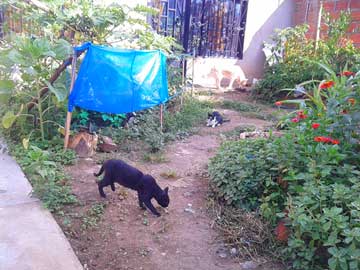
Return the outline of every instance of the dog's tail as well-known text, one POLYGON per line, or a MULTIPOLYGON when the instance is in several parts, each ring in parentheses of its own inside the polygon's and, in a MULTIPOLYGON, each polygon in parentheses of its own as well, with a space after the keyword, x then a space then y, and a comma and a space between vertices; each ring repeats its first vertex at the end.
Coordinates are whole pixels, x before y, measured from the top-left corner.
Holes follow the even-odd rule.
POLYGON ((98 177, 99 176, 104 172, 104 165, 101 166, 103 167, 101 167, 99 172, 98 173, 94 173, 94 176, 98 177))
POLYGON ((230 122, 230 119, 223 119, 223 122, 230 122))

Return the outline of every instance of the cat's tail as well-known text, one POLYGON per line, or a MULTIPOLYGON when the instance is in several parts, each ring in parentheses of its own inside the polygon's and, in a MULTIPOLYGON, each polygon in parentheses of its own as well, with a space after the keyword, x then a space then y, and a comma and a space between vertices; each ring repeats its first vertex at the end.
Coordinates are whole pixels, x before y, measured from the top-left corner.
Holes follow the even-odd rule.
POLYGON ((98 173, 94 173, 94 176, 98 177, 99 176, 104 172, 104 165, 101 166, 103 167, 101 167, 99 172, 98 173))

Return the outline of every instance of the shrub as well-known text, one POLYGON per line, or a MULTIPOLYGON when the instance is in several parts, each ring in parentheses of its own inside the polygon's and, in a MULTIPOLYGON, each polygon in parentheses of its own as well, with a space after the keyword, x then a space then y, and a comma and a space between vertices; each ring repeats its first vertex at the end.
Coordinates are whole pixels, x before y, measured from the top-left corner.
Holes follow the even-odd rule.
POLYGON ((264 190, 264 184, 267 178, 273 179, 270 168, 271 170, 272 164, 267 163, 266 159, 268 152, 266 148, 267 143, 265 139, 255 139, 249 144, 246 140, 241 141, 229 142, 222 144, 216 156, 211 159, 209 166, 209 174, 212 180, 213 188, 219 196, 220 196, 229 204, 249 210, 253 210, 259 208, 261 196, 264 190))
MULTIPOLYGON (((63 172, 61 165, 53 160, 60 158, 60 152, 57 153, 56 148, 52 151, 48 150, 43 150, 37 146, 32 146, 28 149, 23 149, 22 146, 18 146, 11 152, 19 163, 32 184, 35 193, 42 201, 45 207, 46 207, 51 211, 59 211, 65 204, 71 204, 76 202, 75 196, 71 194, 71 189, 68 182, 68 178, 63 172)), ((64 152, 63 155, 66 156, 71 152, 64 152)), ((66 163, 70 162, 68 158, 65 162, 66 163)))
POLYGON ((303 92, 304 98, 300 100, 282 100, 276 104, 289 103, 297 105, 299 109, 290 113, 283 121, 287 129, 282 137, 274 139, 245 142, 225 143, 210 164, 209 169, 211 180, 224 200, 241 208, 259 211, 262 217, 274 224, 286 225, 289 233, 283 240, 288 244, 283 246, 283 252, 293 269, 359 269, 360 242, 359 225, 360 208, 358 195, 360 190, 359 174, 360 124, 359 102, 360 94, 360 71, 356 74, 347 70, 340 71, 339 75, 328 66, 319 63, 327 75, 327 79, 317 83, 313 81, 302 84, 308 87, 308 91, 303 92), (255 157, 251 162, 245 158, 250 155, 255 157))
POLYGON ((350 17, 348 13, 342 12, 337 19, 333 19, 327 14, 324 15, 325 28, 323 34, 326 38, 319 40, 316 49, 314 40, 307 39, 305 35, 308 29, 307 25, 298 26, 277 31, 277 35, 273 37, 273 44, 265 44, 265 49, 268 53, 267 62, 263 78, 257 83, 253 92, 255 97, 269 101, 283 98, 290 93, 283 90, 289 88, 293 89, 298 88, 298 85, 305 81, 314 80, 322 80, 327 76, 314 61, 321 61, 327 63, 336 73, 340 73, 345 66, 350 70, 357 70, 359 67, 360 51, 353 45, 351 41, 346 39, 346 32, 350 24, 350 17))

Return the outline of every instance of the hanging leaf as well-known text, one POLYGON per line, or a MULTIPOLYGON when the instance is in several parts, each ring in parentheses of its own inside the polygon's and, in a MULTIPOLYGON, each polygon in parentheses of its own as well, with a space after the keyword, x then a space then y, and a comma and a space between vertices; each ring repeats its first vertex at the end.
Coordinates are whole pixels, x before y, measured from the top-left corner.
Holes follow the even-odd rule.
POLYGON ((8 111, 3 117, 2 120, 2 124, 5 129, 7 129, 11 127, 15 121, 17 117, 12 111, 8 111))
POLYGON ((45 82, 47 86, 50 91, 51 92, 55 95, 58 101, 61 102, 65 100, 66 99, 67 91, 65 86, 60 84, 56 85, 58 87, 54 87, 54 86, 50 84, 51 83, 47 81, 45 82))
POLYGON ((56 45, 53 48, 53 52, 55 52, 56 56, 55 58, 59 60, 63 60, 66 59, 72 55, 72 47, 70 43, 65 40, 61 39, 59 40, 58 40, 56 45))
POLYGON ((22 142, 24 149, 28 149, 29 145, 29 138, 23 138, 22 142))
POLYGON ((14 82, 10 80, 0 80, 0 103, 6 103, 9 99, 11 95, 11 91, 14 87, 14 82))

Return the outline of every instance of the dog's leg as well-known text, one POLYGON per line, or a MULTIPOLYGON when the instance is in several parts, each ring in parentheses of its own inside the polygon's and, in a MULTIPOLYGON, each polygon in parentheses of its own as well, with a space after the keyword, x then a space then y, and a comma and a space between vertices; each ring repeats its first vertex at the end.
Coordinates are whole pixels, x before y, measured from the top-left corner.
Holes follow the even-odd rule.
POLYGON ((152 204, 150 198, 148 198, 144 200, 143 201, 149 210, 155 215, 159 217, 160 215, 161 217, 161 215, 152 204))
POLYGON ((106 176, 99 182, 98 183, 98 189, 101 197, 106 198, 106 196, 103 190, 103 188, 109 185, 110 184, 111 184, 106 177, 106 176))
POLYGON ((146 210, 146 206, 145 208, 142 198, 142 196, 138 190, 137 194, 138 192, 138 197, 139 207, 144 210, 146 210))

